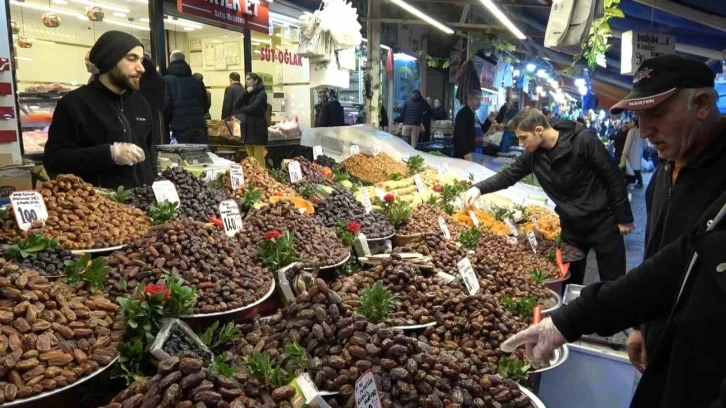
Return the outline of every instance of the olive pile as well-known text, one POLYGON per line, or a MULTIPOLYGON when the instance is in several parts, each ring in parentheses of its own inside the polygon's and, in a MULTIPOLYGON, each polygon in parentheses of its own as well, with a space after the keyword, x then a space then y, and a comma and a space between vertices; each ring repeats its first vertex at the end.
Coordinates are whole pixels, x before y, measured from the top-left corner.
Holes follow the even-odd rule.
POLYGON ((19 262, 18 265, 22 268, 32 269, 38 271, 41 275, 48 276, 57 276, 65 273, 65 262, 68 261, 75 262, 81 258, 72 254, 71 251, 58 247, 54 249, 48 249, 35 253, 19 262))
POLYGON ((354 196, 344 188, 336 187, 329 196, 315 204, 315 211, 314 218, 327 227, 334 228, 338 226, 340 222, 357 221, 361 226, 361 232, 365 234, 368 239, 376 239, 391 236, 395 231, 393 227, 383 215, 373 212, 366 214, 364 206, 356 200, 354 196))
POLYGON ((168 356, 183 357, 190 357, 202 359, 206 359, 208 352, 204 351, 196 344, 189 341, 182 330, 181 330, 178 325, 172 329, 162 347, 162 349, 168 356))
MULTIPOLYGON (((340 167, 338 163, 331 157, 324 155, 319 155, 315 162, 321 166, 326 167, 333 169, 340 167)), ((355 176, 349 173, 349 181, 353 183, 362 183, 362 180, 355 176)))

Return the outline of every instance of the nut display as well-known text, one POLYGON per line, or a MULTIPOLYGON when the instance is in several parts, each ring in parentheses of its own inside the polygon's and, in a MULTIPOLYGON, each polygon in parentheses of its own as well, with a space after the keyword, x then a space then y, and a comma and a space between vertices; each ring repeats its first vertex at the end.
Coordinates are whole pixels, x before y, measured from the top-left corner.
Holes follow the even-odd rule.
MULTIPOLYGON (((184 168, 178 166, 166 169, 161 175, 162 178, 171 181, 175 186, 180 200, 179 213, 179 217, 190 217, 196 220, 205 222, 211 217, 219 217, 219 203, 224 200, 230 198, 227 194, 221 191, 210 188, 202 179, 196 177, 184 168)), ((130 203, 135 206, 149 212, 151 204, 156 201, 152 187, 147 185, 133 189, 130 196, 130 203)))
POLYGON ((122 339, 125 328, 118 306, 102 294, 90 294, 59 282, 50 282, 36 271, 22 268, 0 260, 0 345, 3 356, 0 372, 0 394, 2 402, 17 400, 66 386, 112 362, 117 354, 117 344, 122 339))
MULTIPOLYGON (((324 155, 319 155, 317 159, 314 162, 323 167, 326 167, 330 169, 335 169, 341 167, 339 163, 331 157, 324 155)), ((362 183, 362 180, 352 174, 348 174, 348 180, 352 183, 362 183)))
POLYGON ((131 294, 137 287, 146 283, 155 283, 164 277, 164 269, 179 275, 196 290, 197 300, 193 310, 195 314, 201 314, 221 312, 242 307, 254 302, 268 292, 272 279, 271 275, 258 258, 255 246, 240 247, 239 242, 229 237, 219 228, 187 218, 179 221, 174 221, 160 226, 144 238, 136 241, 124 250, 115 252, 106 259, 109 267, 109 293, 114 298, 131 294), (122 279, 127 283, 121 286, 122 279))
POLYGON ((539 230, 548 240, 555 240, 561 231, 560 222, 559 218, 557 214, 545 208, 532 205, 528 205, 526 209, 530 219, 525 223, 523 227, 525 231, 532 230, 539 230), (536 228, 532 221, 532 217, 536 217, 537 224, 536 228))
POLYGON ((331 228, 335 228, 340 221, 357 221, 361 226, 361 232, 369 239, 375 239, 388 237, 394 234, 395 230, 385 217, 378 213, 373 212, 366 214, 364 206, 357 201, 352 194, 345 189, 336 187, 332 193, 315 204, 315 211, 314 218, 327 227, 331 228))
POLYGON ((54 180, 43 183, 40 190, 48 212, 48 218, 44 223, 36 222, 30 230, 24 232, 18 229, 12 213, 8 214, 0 230, 0 234, 8 241, 33 235, 41 234, 49 238, 57 238, 62 247, 70 250, 105 248, 129 243, 143 235, 150 226, 148 218, 141 210, 115 202, 102 196, 90 185, 77 176, 69 175, 60 175, 54 180))
POLYGON ((380 153, 372 157, 361 154, 354 155, 344 160, 341 164, 348 172, 366 183, 375 184, 389 180, 391 175, 396 174, 406 178, 409 174, 408 167, 403 162, 396 160, 384 153, 380 153))
POLYGON ((452 239, 456 240, 461 232, 464 230, 464 227, 439 208, 430 204, 422 204, 415 208, 410 218, 399 228, 398 233, 401 235, 414 235, 441 231, 438 221, 439 217, 444 217, 452 239))
POLYGON ((258 210, 245 220, 242 232, 237 238, 256 245, 268 231, 275 230, 283 231, 290 230, 294 238, 293 245, 299 261, 303 262, 308 267, 318 266, 322 267, 334 265, 341 262, 349 256, 350 251, 336 235, 334 231, 327 228, 321 223, 309 216, 303 214, 288 202, 280 201, 258 210))
MULTIPOLYGON (((320 184, 330 186, 335 186, 335 183, 330 179, 323 175, 321 169, 312 162, 301 156, 298 156, 291 160, 297 161, 300 165, 302 176, 302 180, 295 185, 295 187, 301 186, 307 184, 320 184)), ((289 171, 287 165, 283 165, 283 170, 286 175, 286 180, 289 180, 289 171)))
MULTIPOLYGON (((267 201, 270 197, 279 195, 284 196, 297 196, 296 192, 288 186, 279 182, 269 175, 268 171, 263 167, 252 157, 247 157, 239 163, 243 167, 244 179, 244 184, 242 188, 238 189, 234 195, 240 198, 244 196, 248 187, 252 186, 261 191, 262 201, 267 201)), ((230 182, 228 177, 225 180, 225 185, 230 187, 230 182)), ((228 176, 228 172, 225 175, 228 176)))

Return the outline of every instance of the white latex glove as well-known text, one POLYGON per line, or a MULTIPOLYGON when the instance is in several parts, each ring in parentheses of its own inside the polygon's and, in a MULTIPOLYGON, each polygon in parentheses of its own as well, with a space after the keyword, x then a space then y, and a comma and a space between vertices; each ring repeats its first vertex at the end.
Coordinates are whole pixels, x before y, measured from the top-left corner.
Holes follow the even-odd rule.
POLYGON ((525 345, 526 356, 528 360, 532 365, 536 369, 548 366, 553 351, 566 343, 566 340, 549 317, 537 324, 533 325, 511 337, 500 345, 501 350, 507 353, 511 353, 521 345, 525 345))
POLYGON ((466 208, 474 207, 476 202, 480 198, 481 194, 480 190, 476 187, 472 187, 464 193, 461 198, 464 206, 466 208))
POLYGON ((111 147, 111 155, 114 162, 118 165, 126 165, 131 166, 145 160, 145 153, 140 147, 132 143, 114 143, 111 147))

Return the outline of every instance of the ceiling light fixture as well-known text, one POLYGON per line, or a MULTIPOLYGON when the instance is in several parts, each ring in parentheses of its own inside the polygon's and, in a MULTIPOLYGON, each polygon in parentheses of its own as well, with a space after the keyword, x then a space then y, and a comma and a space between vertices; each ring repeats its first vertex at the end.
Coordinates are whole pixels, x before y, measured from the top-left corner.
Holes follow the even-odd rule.
POLYGON ((61 5, 65 5, 68 4, 68 1, 64 0, 52 0, 52 3, 61 5))
POLYGON ((574 82, 575 86, 580 87, 585 86, 586 82, 585 83, 585 79, 581 78, 576 78, 574 82))
POLYGON ((113 12, 113 15, 119 17, 126 18, 127 16, 127 14, 122 12, 113 12))
POLYGON ((195 29, 202 29, 203 27, 202 25, 188 21, 184 20, 178 20, 180 19, 175 20, 170 17, 167 17, 164 21, 165 25, 167 23, 176 25, 184 27, 191 27, 195 29))
POLYGON ((393 56, 395 61, 395 59, 396 59, 404 61, 417 61, 417 58, 414 57, 404 53, 397 53, 393 56))
POLYGON ((530 73, 535 71, 537 67, 536 66, 535 64, 529 63, 526 67, 527 71, 530 72, 530 73))
POLYGON ((402 0, 390 0, 395 4, 412 14, 427 22, 442 31, 448 34, 454 34, 454 30, 435 20, 402 0))
POLYGON ((53 8, 45 6, 22 2, 15 0, 10 0, 10 4, 18 6, 25 8, 37 10, 47 12, 53 12, 60 15, 64 15, 76 17, 83 17, 87 19, 83 14, 66 10, 53 8))
POLYGON ((150 28, 148 26, 144 26, 128 22, 115 20, 111 19, 104 19, 103 22, 106 23, 119 26, 124 27, 146 31, 150 31, 150 28))
POLYGON ((193 31, 196 30, 192 27, 188 26, 184 26, 183 29, 183 30, 188 31, 193 31))
POLYGON ((145 17, 143 17, 139 19, 142 22, 149 23, 150 21, 150 19, 145 17))
POLYGON ((89 6, 98 6, 111 11, 116 11, 128 14, 130 12, 129 9, 122 7, 110 4, 97 2, 88 0, 69 0, 74 3, 81 4, 89 6))
POLYGON ((483 5, 493 14, 497 17, 498 20, 515 35, 518 39, 523 40, 527 38, 509 19, 491 0, 480 0, 483 5))

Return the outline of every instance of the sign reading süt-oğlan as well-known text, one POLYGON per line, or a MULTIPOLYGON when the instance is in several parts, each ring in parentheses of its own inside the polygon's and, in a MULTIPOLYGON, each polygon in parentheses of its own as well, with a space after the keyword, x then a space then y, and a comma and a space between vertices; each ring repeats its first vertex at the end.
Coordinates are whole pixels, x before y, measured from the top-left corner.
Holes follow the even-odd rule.
POLYGON ((277 62, 283 64, 298 66, 303 66, 303 58, 297 54, 289 51, 287 49, 283 50, 275 50, 268 46, 265 46, 260 49, 260 60, 265 61, 277 62))
POLYGON ((215 21, 240 28, 247 29, 267 34, 269 34, 269 5, 267 1, 263 0, 177 0, 177 10, 183 14, 192 15, 215 21))

